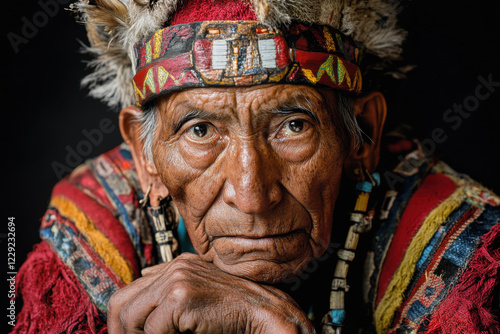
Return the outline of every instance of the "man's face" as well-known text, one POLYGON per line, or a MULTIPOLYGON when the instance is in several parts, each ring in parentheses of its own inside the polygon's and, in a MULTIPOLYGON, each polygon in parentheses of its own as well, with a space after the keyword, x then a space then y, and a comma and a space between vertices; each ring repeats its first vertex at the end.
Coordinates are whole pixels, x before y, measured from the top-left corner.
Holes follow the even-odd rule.
POLYGON ((345 154, 340 132, 332 120, 333 96, 324 97, 317 89, 305 86, 283 85, 262 85, 252 87, 200 88, 174 93, 160 101, 158 127, 153 146, 154 162, 161 179, 168 189, 184 220, 194 248, 201 257, 212 262, 223 271, 260 282, 275 283, 291 277, 302 271, 312 258, 322 255, 329 243, 334 204, 338 195, 345 154))

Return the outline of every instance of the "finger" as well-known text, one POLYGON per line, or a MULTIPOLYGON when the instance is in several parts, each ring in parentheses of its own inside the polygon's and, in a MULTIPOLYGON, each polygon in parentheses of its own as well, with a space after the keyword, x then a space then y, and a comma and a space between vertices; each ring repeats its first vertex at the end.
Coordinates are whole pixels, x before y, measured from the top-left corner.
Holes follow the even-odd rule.
MULTIPOLYGON (((175 280, 171 280, 172 274, 167 270, 159 270, 155 273, 142 278, 140 280, 148 280, 151 284, 146 285, 131 298, 123 304, 120 313, 119 318, 121 326, 126 329, 124 333, 142 333, 147 320, 155 310, 159 304, 164 303, 168 299, 171 288, 171 281, 177 281, 175 280)), ((170 320, 166 315, 162 321, 169 325, 170 320)), ((163 333, 162 331, 158 332, 157 331, 151 333, 163 333)))
MULTIPOLYGON (((144 325, 144 332, 149 334, 162 333, 172 334, 183 333, 201 333, 205 334, 214 333, 234 333, 241 332, 237 322, 231 320, 228 316, 216 311, 217 308, 211 307, 208 309, 204 307, 193 307, 189 302, 180 304, 183 297, 179 300, 175 300, 178 298, 170 298, 163 303, 159 305, 156 309, 151 312, 144 325)), ((240 320, 242 317, 238 317, 240 320)))
POLYGON ((145 298, 139 298, 129 301, 122 309, 120 313, 120 320, 125 333, 130 334, 144 334, 144 325, 147 319, 150 315, 156 308, 158 304, 158 299, 153 297, 154 298, 143 299, 145 298))
MULTIPOLYGON (((156 273, 160 270, 165 269, 170 266, 173 262, 173 261, 165 263, 164 263, 149 267, 145 268, 141 270, 141 274, 143 277, 146 276, 156 273)), ((200 259, 198 255, 197 254, 189 253, 184 253, 179 256, 175 259, 181 260, 179 259, 190 260, 195 260, 200 259)))
MULTIPOLYGON (((159 277, 158 282, 161 282, 159 289, 155 289, 156 295, 161 295, 155 308, 150 311, 144 319, 143 327, 145 333, 177 333, 182 332, 217 333, 221 331, 206 331, 204 327, 199 332, 198 321, 205 325, 213 322, 206 320, 215 318, 208 315, 214 310, 208 310, 202 307, 206 301, 204 297, 200 300, 200 293, 198 283, 199 278, 195 273, 193 276, 193 271, 199 274, 203 269, 196 264, 191 262, 192 259, 197 259, 189 256, 177 259, 173 265, 159 277), (203 312, 199 313, 201 309, 203 312)), ((148 292, 142 291, 144 298, 148 298, 148 292)), ((207 293, 203 290, 202 297, 207 293)))
POLYGON ((121 289, 113 295, 108 304, 108 328, 114 331, 118 334, 125 333, 142 328, 147 318, 157 305, 163 294, 165 282, 168 282, 169 268, 179 262, 183 262, 184 258, 191 258, 189 257, 179 256, 179 258, 171 262, 158 265, 144 277, 138 279, 127 286, 121 289))
POLYGON ((157 265, 150 267, 145 268, 141 270, 141 274, 143 277, 146 276, 156 273, 160 270, 164 268, 163 264, 159 264, 161 265, 157 265))
POLYGON ((296 301, 293 298, 283 291, 275 287, 268 285, 262 284, 264 285, 260 285, 260 287, 266 290, 276 297, 281 299, 299 308, 300 308, 296 301))
POLYGON ((157 333, 168 334, 176 334, 180 332, 178 324, 175 324, 173 320, 173 312, 168 309, 158 307, 150 313, 144 324, 144 334, 153 334, 157 333))
POLYGON ((126 328, 129 320, 122 315, 123 310, 129 301, 134 300, 139 292, 144 289, 152 283, 152 276, 149 277, 136 280, 127 286, 119 290, 112 295, 107 306, 107 324, 108 332, 112 334, 119 334, 126 333, 126 328))

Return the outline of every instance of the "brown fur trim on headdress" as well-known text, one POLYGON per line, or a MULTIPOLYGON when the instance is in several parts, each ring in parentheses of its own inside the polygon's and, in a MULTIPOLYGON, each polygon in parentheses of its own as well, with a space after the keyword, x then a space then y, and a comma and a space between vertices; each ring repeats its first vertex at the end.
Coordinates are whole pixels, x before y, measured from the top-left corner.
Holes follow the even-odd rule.
POLYGON ((263 22, 273 25, 286 25, 292 20, 329 25, 339 30, 365 46, 365 52, 373 55, 381 59, 381 64, 371 64, 379 68, 386 63, 399 58, 402 51, 401 46, 406 36, 406 31, 397 26, 397 9, 400 2, 393 0, 295 0, 290 1, 280 0, 252 0, 253 5, 258 16, 263 22))
POLYGON ((179 0, 163 0, 155 1, 133 0, 79 0, 71 8, 80 12, 86 25, 90 46, 86 47, 84 51, 93 55, 95 59, 89 62, 89 66, 93 68, 93 72, 82 80, 82 84, 90 89, 89 95, 102 100, 112 107, 124 107, 135 104, 132 80, 135 73, 135 57, 133 53, 133 45, 160 28, 168 18, 175 10, 179 0))

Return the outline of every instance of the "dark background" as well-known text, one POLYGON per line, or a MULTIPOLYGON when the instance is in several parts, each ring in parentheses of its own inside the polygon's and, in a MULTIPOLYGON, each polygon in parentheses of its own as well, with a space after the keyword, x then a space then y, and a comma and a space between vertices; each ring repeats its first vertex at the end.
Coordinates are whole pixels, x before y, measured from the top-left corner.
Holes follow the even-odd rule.
MULTIPOLYGON (((16 53, 8 37, 9 32, 21 36, 26 20, 33 23, 42 8, 39 2, 18 0, 3 3, 3 53, 7 58, 2 58, 2 107, 0 139, 2 156, 2 189, 0 243, 0 272, 3 276, 7 271, 6 229, 9 217, 15 217, 16 229, 16 266, 18 270, 34 243, 39 241, 38 232, 39 220, 43 215, 48 203, 52 187, 59 179, 51 164, 55 162, 65 165, 68 148, 75 150, 85 137, 83 131, 97 129, 101 120, 107 118, 113 120, 114 130, 103 136, 102 143, 93 146, 91 152, 81 158, 95 157, 121 143, 117 122, 117 111, 110 110, 103 104, 87 96, 87 91, 81 88, 79 82, 87 71, 79 40, 86 42, 84 26, 75 22, 75 15, 62 7, 68 7, 64 0, 50 1, 58 5, 58 11, 46 20, 38 21, 39 26, 16 53)), ((498 157, 500 141, 500 87, 454 131, 443 119, 443 114, 456 103, 461 104, 469 95, 474 95, 480 74, 487 79, 490 74, 495 82, 500 82, 500 41, 499 37, 500 3, 496 1, 428 1, 407 1, 405 10, 401 14, 401 24, 409 33, 405 47, 405 62, 418 66, 405 80, 394 82, 388 80, 386 94, 389 107, 390 126, 402 120, 412 124, 421 138, 429 137, 434 129, 441 127, 448 137, 444 143, 437 145, 435 153, 457 170, 468 174, 500 194, 499 161, 498 157)), ((2 302, 7 302, 7 286, 0 291, 2 302)))

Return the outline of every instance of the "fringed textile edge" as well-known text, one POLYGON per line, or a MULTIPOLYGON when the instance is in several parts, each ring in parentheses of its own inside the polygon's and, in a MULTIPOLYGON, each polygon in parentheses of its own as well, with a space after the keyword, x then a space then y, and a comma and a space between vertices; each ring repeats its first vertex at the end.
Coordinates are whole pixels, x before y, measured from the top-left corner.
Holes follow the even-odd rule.
POLYGON ((493 309, 498 310, 499 305, 493 305, 494 302, 499 303, 498 294, 498 287, 500 283, 500 224, 497 223, 482 239, 482 243, 471 260, 467 269, 449 295, 434 312, 429 322, 427 334, 462 333, 486 333, 495 334, 500 333, 499 315, 493 313, 493 309))
POLYGON ((39 244, 35 245, 34 249, 28 256, 27 260, 21 267, 16 277, 16 298, 22 297, 23 307, 16 320, 16 325, 11 333, 15 334, 26 333, 92 333, 97 334, 106 333, 107 329, 105 317, 90 300, 74 275, 51 249, 49 245, 43 241, 39 244))

